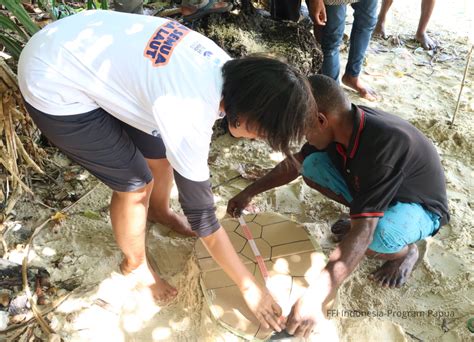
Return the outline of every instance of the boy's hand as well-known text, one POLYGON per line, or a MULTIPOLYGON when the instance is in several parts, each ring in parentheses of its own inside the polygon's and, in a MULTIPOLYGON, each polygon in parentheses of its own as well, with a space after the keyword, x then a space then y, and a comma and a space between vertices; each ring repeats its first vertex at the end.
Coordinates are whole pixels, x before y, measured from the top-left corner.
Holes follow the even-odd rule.
POLYGON ((248 195, 245 190, 244 190, 229 200, 227 208, 227 213, 233 217, 239 217, 244 209, 248 206, 253 196, 248 195))
POLYGON ((323 26, 326 24, 327 18, 325 6, 323 0, 310 0, 308 3, 310 17, 316 25, 320 25, 323 26))
POLYGON ((318 323, 326 319, 327 311, 335 297, 338 289, 332 286, 328 272, 322 271, 320 275, 316 278, 314 282, 299 299, 295 302, 287 319, 286 326, 286 331, 290 334, 300 337, 309 338, 318 323))
POLYGON ((246 304, 265 329, 271 328, 279 332, 284 328, 284 322, 282 317, 282 309, 275 301, 267 289, 263 289, 255 283, 248 283, 245 288, 241 289, 241 292, 246 302, 246 304))

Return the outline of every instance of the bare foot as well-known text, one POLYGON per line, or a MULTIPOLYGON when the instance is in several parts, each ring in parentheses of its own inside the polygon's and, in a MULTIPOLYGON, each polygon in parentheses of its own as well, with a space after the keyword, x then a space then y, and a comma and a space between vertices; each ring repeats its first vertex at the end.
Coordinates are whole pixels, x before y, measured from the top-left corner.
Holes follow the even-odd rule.
POLYGON ((421 45, 425 50, 432 50, 436 48, 437 47, 437 43, 426 34, 426 32, 420 33, 417 32, 415 36, 415 38, 421 45))
POLYGON ((381 286, 393 288, 394 287, 401 287, 407 280, 410 275, 417 260, 419 255, 417 246, 415 244, 411 244, 407 246, 409 250, 405 256, 398 259, 386 261, 382 266, 370 275, 371 279, 379 283, 381 286))
POLYGON ((386 34, 384 24, 385 23, 379 22, 378 21, 372 35, 374 37, 379 37, 385 39, 389 38, 388 37, 386 34))
POLYGON ((340 242, 349 231, 351 227, 351 223, 350 219, 346 218, 347 219, 340 219, 334 223, 331 227, 331 232, 333 233, 335 242, 340 242))
POLYGON ((146 262, 144 262, 136 267, 134 267, 128 263, 126 259, 124 259, 121 264, 120 267, 123 275, 136 278, 137 282, 141 285, 149 288, 153 296, 156 300, 163 301, 167 302, 173 299, 177 294, 177 290, 173 287, 166 281, 158 276, 151 268, 146 262))
POLYGON ((162 224, 176 232, 185 236, 197 237, 197 234, 192 230, 190 225, 186 217, 182 215, 176 213, 170 209, 166 214, 158 214, 151 209, 150 209, 148 213, 148 220, 154 223, 158 223, 162 224))
POLYGON ((375 101, 377 100, 377 96, 375 92, 370 88, 362 83, 362 82, 358 76, 354 77, 346 74, 342 77, 342 82, 343 84, 359 93, 359 96, 370 101, 375 101))

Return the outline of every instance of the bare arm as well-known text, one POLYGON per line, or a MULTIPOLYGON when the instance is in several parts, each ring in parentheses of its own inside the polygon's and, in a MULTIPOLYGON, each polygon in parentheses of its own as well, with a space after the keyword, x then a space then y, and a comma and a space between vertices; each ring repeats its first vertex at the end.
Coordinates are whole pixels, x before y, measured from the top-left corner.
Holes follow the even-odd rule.
POLYGON ((284 185, 296 179, 299 175, 299 167, 295 162, 301 163, 304 160, 300 152, 294 155, 295 161, 288 157, 280 163, 268 173, 264 176, 248 186, 242 191, 230 200, 229 201, 227 209, 228 214, 235 217, 240 215, 242 210, 248 205, 253 197, 258 194, 273 188, 284 185))
POLYGON ((352 226, 350 232, 346 235, 344 239, 332 252, 329 257, 329 261, 305 294, 294 305, 288 318, 287 327, 287 331, 291 334, 308 337, 317 321, 323 318, 325 305, 334 297, 337 290, 343 282, 355 269, 364 256, 373 238, 373 235, 379 218, 365 218, 351 221, 352 226))
POLYGON ((362 219, 351 220, 351 229, 344 239, 330 255, 328 263, 322 273, 328 274, 325 276, 330 282, 332 289, 336 290, 343 282, 354 270, 364 256, 369 246, 372 241, 374 232, 379 218, 366 218, 362 219))

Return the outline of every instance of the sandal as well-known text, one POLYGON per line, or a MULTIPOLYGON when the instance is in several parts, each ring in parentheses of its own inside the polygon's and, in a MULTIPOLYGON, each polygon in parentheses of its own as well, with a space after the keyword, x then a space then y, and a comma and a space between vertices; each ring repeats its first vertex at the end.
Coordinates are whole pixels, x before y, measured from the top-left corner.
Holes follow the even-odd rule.
POLYGON ((223 13, 228 12, 232 10, 233 4, 227 1, 213 0, 208 0, 207 4, 197 9, 191 14, 183 16, 183 19, 187 21, 191 21, 199 19, 209 14, 214 13, 223 13))

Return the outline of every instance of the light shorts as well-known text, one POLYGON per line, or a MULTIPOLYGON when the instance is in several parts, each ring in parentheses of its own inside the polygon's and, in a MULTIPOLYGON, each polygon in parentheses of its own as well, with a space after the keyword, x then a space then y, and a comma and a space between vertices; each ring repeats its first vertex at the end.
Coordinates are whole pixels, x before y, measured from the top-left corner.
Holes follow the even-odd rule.
POLYGON ((145 158, 152 159, 159 159, 166 158, 166 150, 162 139, 136 129, 117 119, 101 108, 96 109, 87 113, 63 116, 51 115, 41 112, 25 102, 26 109, 37 126, 46 137, 65 154, 115 191, 130 192, 141 188, 152 181, 153 177, 145 158))
MULTIPOLYGON (((422 240, 436 232, 440 225, 440 219, 438 215, 427 210, 417 203, 409 203, 395 202, 384 211, 384 216, 379 219, 373 238, 373 242, 369 245, 369 249, 377 253, 390 254, 396 253, 403 249, 406 245, 422 240)), ((321 186, 330 190, 336 194, 341 195, 350 203, 352 202, 352 196, 344 179, 325 152, 317 152, 309 155, 304 160, 301 172, 304 177, 321 186)))

